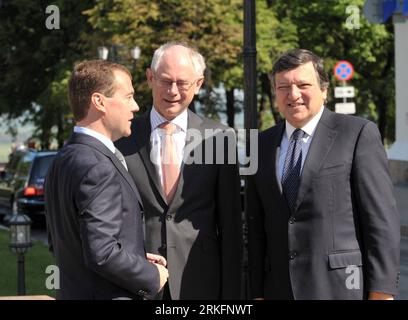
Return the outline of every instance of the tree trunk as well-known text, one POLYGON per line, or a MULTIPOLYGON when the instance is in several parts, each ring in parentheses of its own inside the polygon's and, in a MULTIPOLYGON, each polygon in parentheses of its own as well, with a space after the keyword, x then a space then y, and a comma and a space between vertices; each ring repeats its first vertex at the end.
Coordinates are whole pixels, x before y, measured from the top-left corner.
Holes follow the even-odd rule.
POLYGON ((50 128, 46 127, 44 127, 42 128, 41 141, 41 150, 49 150, 50 146, 50 136, 51 136, 50 132, 50 128))
POLYGON ((281 121, 282 119, 281 115, 279 113, 274 107, 274 96, 272 88, 271 80, 268 74, 266 73, 262 73, 261 76, 261 83, 262 93, 266 95, 268 98, 270 106, 270 109, 274 119, 275 123, 275 124, 281 121))
POLYGON ((234 88, 233 88, 229 90, 226 90, 226 105, 227 111, 226 109, 227 117, 227 122, 229 127, 234 128, 235 128, 235 105, 234 88))
POLYGON ((58 129, 57 133, 57 137, 58 149, 62 148, 64 143, 64 118, 64 114, 61 112, 57 117, 57 129, 58 129))
MULTIPOLYGON (((262 90, 264 89, 261 85, 261 95, 259 103, 258 112, 258 128, 262 128, 263 126, 263 121, 265 110, 265 101, 266 103, 265 95, 266 93, 262 90)), ((262 80, 262 76, 261 74, 261 78, 262 80)))

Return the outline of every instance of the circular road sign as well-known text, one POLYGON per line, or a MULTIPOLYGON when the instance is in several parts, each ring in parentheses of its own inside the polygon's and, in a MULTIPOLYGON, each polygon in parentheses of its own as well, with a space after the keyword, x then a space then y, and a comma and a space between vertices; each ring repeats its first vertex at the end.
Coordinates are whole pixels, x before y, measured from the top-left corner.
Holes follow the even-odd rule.
POLYGON ((351 63, 347 61, 343 60, 338 62, 337 62, 334 68, 334 75, 338 80, 343 81, 347 81, 351 79, 353 77, 354 73, 354 69, 351 63))

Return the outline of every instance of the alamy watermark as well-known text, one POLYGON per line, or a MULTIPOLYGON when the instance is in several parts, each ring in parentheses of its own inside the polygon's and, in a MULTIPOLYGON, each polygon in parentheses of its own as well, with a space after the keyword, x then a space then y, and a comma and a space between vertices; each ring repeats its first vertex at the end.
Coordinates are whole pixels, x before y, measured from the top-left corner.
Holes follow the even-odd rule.
POLYGON ((346 279, 345 285, 346 283, 346 288, 350 290, 359 290, 360 288, 360 268, 355 265, 349 265, 345 270, 346 274, 350 274, 346 279))
POLYGON ((46 274, 51 274, 46 278, 45 283, 45 287, 49 290, 56 290, 60 289, 60 271, 57 265, 48 265, 45 271, 46 274))
MULTIPOLYGON (((223 129, 206 129, 202 131, 195 129, 188 129, 186 135, 186 143, 183 154, 183 161, 185 165, 196 164, 206 164, 210 165, 215 164, 239 164, 240 175, 252 175, 256 173, 258 168, 258 129, 250 129, 249 134, 249 155, 245 148, 238 148, 237 135, 233 129, 221 130, 223 129), (238 151, 240 156, 238 158, 238 151)), ((158 146, 153 144, 150 154, 150 159, 155 165, 166 164, 171 164, 173 158, 169 151, 164 146, 162 151, 158 146)), ((247 130, 240 128, 237 132, 239 136, 246 136, 247 130)))
POLYGON ((350 29, 351 30, 356 29, 360 29, 361 26, 360 21, 360 10, 358 6, 356 5, 350 5, 346 7, 346 14, 350 15, 348 16, 345 24, 346 28, 350 29))
POLYGON ((50 5, 46 7, 45 13, 50 15, 46 18, 45 25, 48 30, 59 29, 60 29, 60 11, 58 6, 54 5, 50 5))

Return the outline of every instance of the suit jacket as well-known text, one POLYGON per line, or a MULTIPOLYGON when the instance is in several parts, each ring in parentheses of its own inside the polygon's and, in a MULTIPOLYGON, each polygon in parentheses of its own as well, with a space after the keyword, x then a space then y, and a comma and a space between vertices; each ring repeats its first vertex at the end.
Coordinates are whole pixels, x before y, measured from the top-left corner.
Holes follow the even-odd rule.
POLYGON ((153 297, 159 289, 159 274, 157 268, 146 259, 138 191, 127 171, 114 154, 102 143, 93 137, 83 134, 74 133, 58 154, 46 177, 45 186, 46 219, 52 247, 60 273, 60 290, 57 290, 57 299, 112 299, 122 297, 137 299, 153 297))
MULTIPOLYGON (((132 136, 117 141, 116 145, 126 158, 129 170, 140 192, 144 207, 146 245, 148 252, 158 253, 167 257, 169 273, 169 286, 172 299, 240 299, 242 243, 242 219, 239 188, 240 184, 238 168, 236 164, 220 164, 190 163, 186 160, 187 154, 182 165, 180 179, 172 202, 167 205, 158 174, 150 158, 150 137, 151 133, 150 112, 145 112, 142 116, 134 120, 132 127, 132 136)), ((202 119, 188 110, 188 130, 195 129, 201 138, 193 153, 198 156, 202 150, 203 159, 210 154, 208 149, 203 151, 205 129, 218 129, 221 135, 228 128, 208 119, 202 119)), ((206 140, 215 142, 215 135, 213 134, 206 140)), ((215 153, 210 159, 215 160, 215 153)))
POLYGON ((249 181, 249 215, 248 219, 249 235, 249 265, 252 296, 274 299, 363 299, 369 291, 375 291, 396 294, 399 263, 400 222, 388 169, 388 163, 377 127, 371 122, 356 117, 337 114, 325 109, 317 126, 304 165, 295 210, 291 213, 282 192, 280 182, 276 175, 276 164, 285 123, 281 123, 259 135, 259 170, 249 181))

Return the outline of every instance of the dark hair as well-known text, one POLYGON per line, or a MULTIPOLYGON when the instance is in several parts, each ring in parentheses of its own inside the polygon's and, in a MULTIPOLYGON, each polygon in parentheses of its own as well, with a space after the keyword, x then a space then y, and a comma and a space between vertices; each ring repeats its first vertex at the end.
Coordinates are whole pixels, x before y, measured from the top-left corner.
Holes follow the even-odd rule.
POLYGON ((127 68, 119 64, 103 60, 89 60, 76 64, 69 81, 68 88, 69 103, 74 116, 75 121, 81 121, 87 116, 91 100, 92 93, 99 92, 108 97, 111 97, 115 91, 115 81, 113 70, 119 70, 125 72, 131 78, 131 74, 127 68))
POLYGON ((322 59, 311 51, 303 49, 292 49, 282 54, 274 64, 272 71, 272 84, 275 88, 275 75, 280 72, 294 69, 308 62, 312 62, 315 69, 318 75, 319 79, 319 84, 321 89, 326 89, 329 85, 329 81, 327 75, 324 70, 323 58, 322 59))

